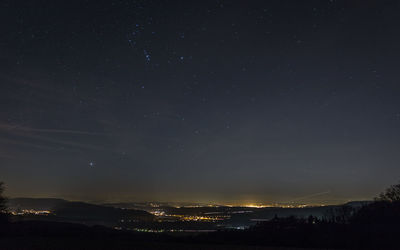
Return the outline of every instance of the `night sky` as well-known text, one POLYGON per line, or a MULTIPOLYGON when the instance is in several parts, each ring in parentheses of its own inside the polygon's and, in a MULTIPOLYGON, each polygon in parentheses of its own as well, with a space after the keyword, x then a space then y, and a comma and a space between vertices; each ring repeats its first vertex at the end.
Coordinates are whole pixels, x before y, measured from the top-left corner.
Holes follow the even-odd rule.
POLYGON ((32 1, 2 0, 0 11, 0 179, 6 183, 8 196, 53 197, 92 201, 129 201, 266 202, 306 202, 336 203, 351 200, 371 199, 384 188, 400 180, 400 58, 400 2, 375 0, 257 1, 132 1, 32 1))

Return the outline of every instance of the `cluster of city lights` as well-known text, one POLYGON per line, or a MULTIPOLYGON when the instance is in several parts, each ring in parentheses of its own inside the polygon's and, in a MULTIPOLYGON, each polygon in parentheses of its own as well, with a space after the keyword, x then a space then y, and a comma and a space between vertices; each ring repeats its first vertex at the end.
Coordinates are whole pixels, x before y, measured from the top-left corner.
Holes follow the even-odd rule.
POLYGON ((47 215, 51 214, 51 211, 45 210, 40 210, 26 209, 22 209, 24 210, 16 211, 11 211, 11 214, 14 215, 47 215))
POLYGON ((252 203, 248 204, 242 204, 236 205, 228 204, 224 206, 232 207, 236 207, 253 208, 298 208, 315 207, 326 206, 323 204, 282 204, 278 203, 268 204, 255 204, 252 203))

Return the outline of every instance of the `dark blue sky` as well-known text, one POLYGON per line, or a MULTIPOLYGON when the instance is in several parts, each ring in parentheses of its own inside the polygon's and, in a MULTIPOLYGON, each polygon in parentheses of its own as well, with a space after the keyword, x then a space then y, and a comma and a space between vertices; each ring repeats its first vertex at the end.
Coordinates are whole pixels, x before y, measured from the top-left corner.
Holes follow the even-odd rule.
POLYGON ((356 199, 369 199, 399 179, 400 99, 399 70, 400 46, 400 3, 396 1, 196 1, 64 1, 14 1, 1 1, 0 23, 0 178, 7 183, 9 196, 47 196, 86 200, 163 200, 233 202, 251 201, 268 202, 318 202, 333 203, 356 199))

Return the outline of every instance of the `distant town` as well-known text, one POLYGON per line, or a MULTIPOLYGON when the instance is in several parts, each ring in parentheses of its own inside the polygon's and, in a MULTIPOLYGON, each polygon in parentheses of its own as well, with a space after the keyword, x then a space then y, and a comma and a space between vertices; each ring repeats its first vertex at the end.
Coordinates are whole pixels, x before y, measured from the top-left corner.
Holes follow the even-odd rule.
POLYGON ((297 204, 253 204, 235 205, 229 204, 221 205, 211 204, 152 202, 91 204, 82 202, 73 202, 60 199, 49 199, 18 198, 9 200, 9 209, 15 220, 37 219, 50 221, 75 222, 90 225, 102 225, 119 230, 131 230, 141 232, 166 232, 175 233, 184 232, 188 233, 209 232, 226 229, 244 230, 257 223, 270 220, 276 216, 282 217, 292 215, 305 218, 311 215, 321 218, 325 216, 337 206, 297 204))

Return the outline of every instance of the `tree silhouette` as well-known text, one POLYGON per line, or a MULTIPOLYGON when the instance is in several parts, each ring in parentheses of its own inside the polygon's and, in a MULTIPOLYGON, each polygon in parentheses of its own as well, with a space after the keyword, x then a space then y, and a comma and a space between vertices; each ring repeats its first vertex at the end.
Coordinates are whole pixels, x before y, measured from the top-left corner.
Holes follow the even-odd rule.
POLYGON ((342 206, 335 207, 328 210, 325 215, 325 219, 330 222, 342 224, 347 224, 355 213, 355 209, 350 206, 346 205, 342 205, 342 206))
POLYGON ((2 182, 0 182, 0 222, 8 221, 7 220, 7 205, 6 207, 7 199, 3 196, 4 188, 4 183, 2 182))
POLYGON ((378 201, 397 202, 399 202, 400 200, 400 182, 399 184, 393 185, 386 189, 385 192, 381 193, 376 199, 378 201))
POLYGON ((4 189, 4 183, 2 182, 0 182, 0 212, 5 212, 6 210, 6 199, 3 195, 4 189))

